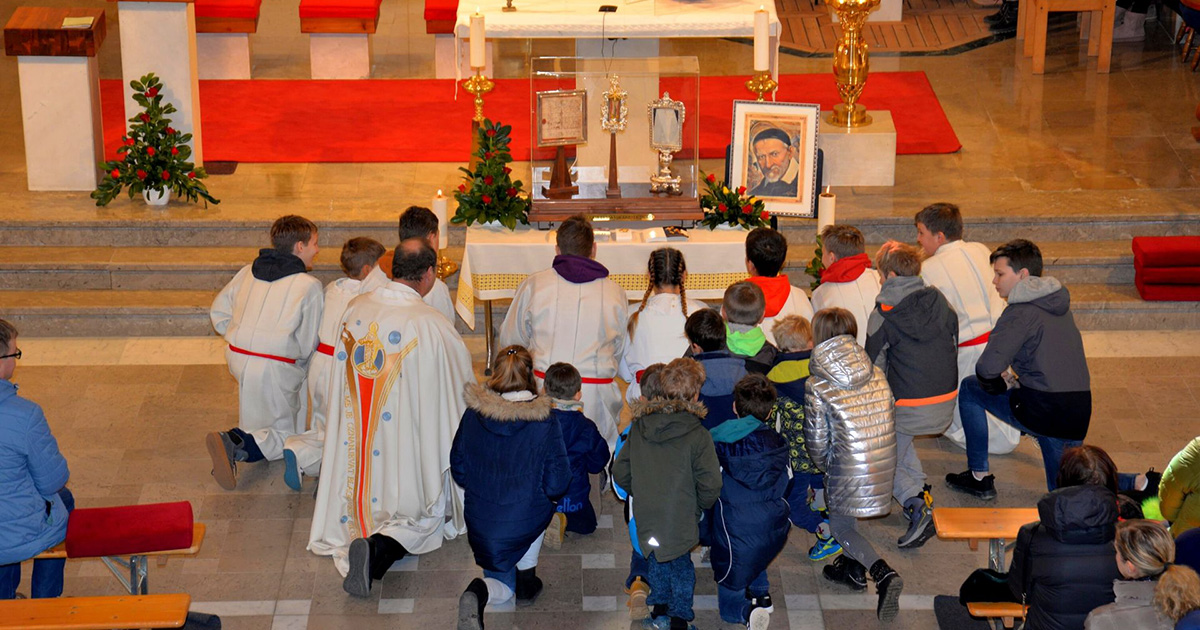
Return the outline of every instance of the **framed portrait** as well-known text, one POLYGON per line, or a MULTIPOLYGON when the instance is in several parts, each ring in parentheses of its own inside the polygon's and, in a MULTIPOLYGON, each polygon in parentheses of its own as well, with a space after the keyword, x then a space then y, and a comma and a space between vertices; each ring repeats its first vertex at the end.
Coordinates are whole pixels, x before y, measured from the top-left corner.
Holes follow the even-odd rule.
POLYGON ((587 143, 587 90, 553 90, 537 92, 537 143, 539 147, 554 147, 587 143))
POLYGON ((650 133, 650 147, 657 151, 661 150, 675 152, 682 150, 682 136, 685 117, 685 108, 682 102, 671 99, 669 94, 664 94, 663 98, 652 101, 648 106, 650 133))
POLYGON ((731 187, 745 186, 749 195, 763 200, 767 211, 773 214, 813 218, 816 214, 817 176, 816 166, 819 119, 819 105, 813 104, 743 101, 734 101, 729 183, 731 187))

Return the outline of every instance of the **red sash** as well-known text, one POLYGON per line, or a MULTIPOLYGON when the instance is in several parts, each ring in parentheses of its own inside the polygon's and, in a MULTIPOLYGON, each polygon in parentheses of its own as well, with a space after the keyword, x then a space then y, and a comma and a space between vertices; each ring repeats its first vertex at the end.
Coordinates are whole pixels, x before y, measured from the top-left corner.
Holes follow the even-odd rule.
POLYGON ((329 356, 333 356, 334 352, 334 346, 323 343, 319 343, 319 344, 316 350, 318 352, 329 356))
POLYGON ((254 352, 237 347, 231 344, 227 347, 232 351, 240 354, 273 360, 289 364, 295 364, 297 360, 289 358, 254 352))
POLYGON ((642 378, 646 370, 644 369, 642 370, 638 370, 635 374, 635 383, 640 384, 642 380, 642 378))
MULTIPOLYGON (((581 382, 585 384, 609 384, 614 382, 614 378, 603 378, 581 377, 581 382)), ((534 373, 536 377, 545 380, 545 373, 541 371, 535 370, 534 373)))
POLYGON ((967 347, 985 344, 988 342, 990 335, 990 331, 989 331, 975 338, 959 343, 957 347, 967 347))

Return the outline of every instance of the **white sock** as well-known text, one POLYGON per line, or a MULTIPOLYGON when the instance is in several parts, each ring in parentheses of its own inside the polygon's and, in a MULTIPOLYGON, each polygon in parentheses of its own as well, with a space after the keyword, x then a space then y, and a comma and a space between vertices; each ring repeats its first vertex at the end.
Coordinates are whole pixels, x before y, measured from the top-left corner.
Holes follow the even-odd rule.
POLYGON ((825 491, 822 487, 821 489, 813 489, 813 499, 811 503, 811 508, 815 511, 823 511, 826 509, 825 496, 825 491))
POLYGON ((977 481, 981 481, 988 475, 988 471, 979 472, 975 471, 972 471, 973 478, 977 481))
POLYGON ((819 538, 828 539, 832 537, 831 529, 827 521, 822 521, 818 526, 817 534, 819 538))
POLYGON ((1135 487, 1137 491, 1143 491, 1147 489, 1149 480, 1147 476, 1143 474, 1138 474, 1135 480, 1135 487))

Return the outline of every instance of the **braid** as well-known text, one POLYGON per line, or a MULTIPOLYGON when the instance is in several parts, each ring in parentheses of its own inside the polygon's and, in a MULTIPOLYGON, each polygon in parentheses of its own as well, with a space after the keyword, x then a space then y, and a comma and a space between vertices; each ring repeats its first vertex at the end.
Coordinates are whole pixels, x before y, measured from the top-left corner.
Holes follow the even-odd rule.
POLYGON ((681 309, 685 319, 688 317, 688 310, 686 302, 686 292, 684 275, 686 271, 686 263, 682 252, 675 250, 671 250, 675 254, 674 258, 675 264, 673 265, 672 274, 673 284, 678 285, 681 304, 681 309))
POLYGON ((648 264, 647 287, 639 308, 630 318, 627 327, 628 334, 632 340, 635 333, 640 313, 645 309, 648 301, 652 295, 655 287, 659 285, 659 281, 661 274, 661 262, 657 253, 664 250, 655 250, 651 254, 648 260, 648 264))

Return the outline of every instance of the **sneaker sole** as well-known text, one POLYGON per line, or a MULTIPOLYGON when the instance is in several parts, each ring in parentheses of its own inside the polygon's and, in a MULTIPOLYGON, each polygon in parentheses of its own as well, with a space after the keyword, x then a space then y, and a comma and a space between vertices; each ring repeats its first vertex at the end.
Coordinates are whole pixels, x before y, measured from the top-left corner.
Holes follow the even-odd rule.
POLYGON ((974 496, 982 500, 988 501, 996 499, 997 494, 995 490, 979 491, 963 488, 946 481, 946 486, 954 491, 974 496))
POLYGON ((636 590, 629 594, 628 604, 630 620, 641 620, 650 616, 650 608, 646 603, 647 595, 644 591, 636 590))
POLYGON ((561 548, 563 540, 563 527, 560 523, 562 519, 556 511, 545 531, 543 545, 550 549, 557 550, 561 548))
POLYGON ((906 542, 902 540, 897 542, 900 549, 912 549, 921 547, 930 539, 937 535, 935 523, 931 519, 921 531, 919 535, 912 539, 906 542))
POLYGON ((370 548, 367 540, 360 538, 353 541, 350 545, 348 556, 350 566, 348 573, 343 582, 343 590, 353 596, 363 598, 369 597, 370 591, 370 548))
POLYGON ((295 453, 289 449, 283 450, 283 458, 285 463, 284 478, 285 484, 294 491, 300 491, 302 487, 302 482, 295 453))
POLYGON ((770 614, 766 608, 757 608, 750 612, 748 627, 749 630, 766 630, 769 626, 770 614))
POLYGON ((459 601, 458 611, 457 630, 483 630, 482 620, 479 614, 479 605, 478 598, 475 593, 468 591, 462 594, 459 601))
POLYGON ((236 486, 236 474, 233 465, 230 461, 223 442, 218 432, 211 432, 206 437, 206 447, 212 461, 212 476, 219 486, 226 490, 234 490, 236 486))
POLYGON ((898 614, 899 610, 899 600, 903 586, 903 580, 899 575, 895 575, 888 583, 883 592, 881 598, 877 611, 877 615, 880 621, 886 622, 890 622, 894 620, 898 614))

